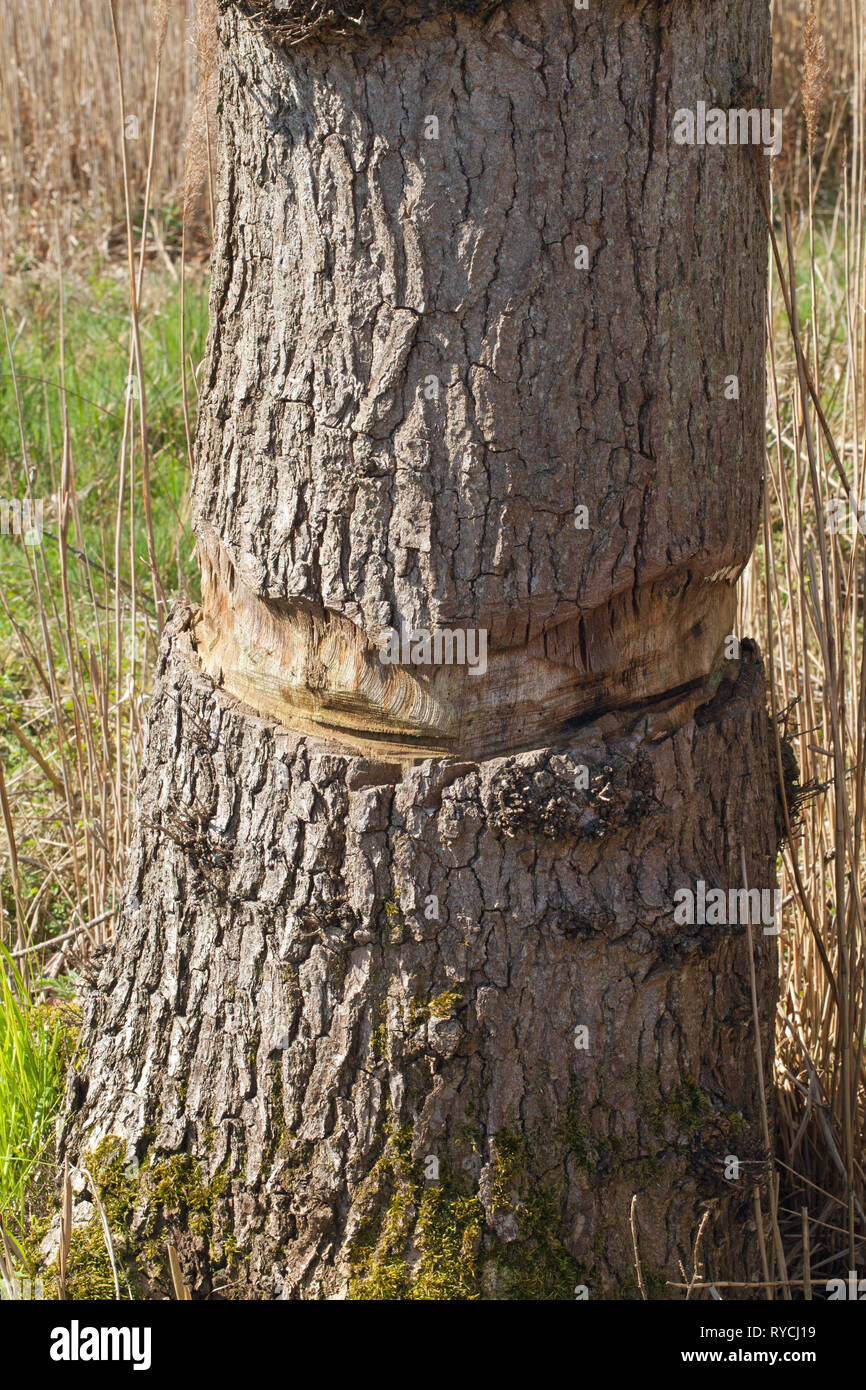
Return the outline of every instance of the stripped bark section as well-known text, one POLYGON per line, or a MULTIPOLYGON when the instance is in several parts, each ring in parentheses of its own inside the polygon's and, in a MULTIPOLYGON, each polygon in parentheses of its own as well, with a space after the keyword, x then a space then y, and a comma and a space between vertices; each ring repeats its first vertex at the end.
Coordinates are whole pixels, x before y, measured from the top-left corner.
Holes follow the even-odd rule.
MULTIPOLYGON (((591 714, 638 704, 668 692, 709 691, 721 678, 726 663, 725 648, 735 620, 735 591, 729 580, 701 584, 682 574, 619 596, 587 614, 542 632, 524 646, 487 653, 485 636, 483 665, 422 660, 415 664, 391 664, 355 623, 310 601, 262 599, 245 586, 218 540, 199 541, 204 603, 195 625, 195 644, 200 661, 217 685, 259 711, 300 732, 334 738, 357 751, 401 763, 431 756, 484 757, 548 742, 591 714)), ((432 635, 449 659, 464 629, 438 629, 432 635)), ((404 630, 400 645, 407 662, 411 660, 411 630, 404 630)))

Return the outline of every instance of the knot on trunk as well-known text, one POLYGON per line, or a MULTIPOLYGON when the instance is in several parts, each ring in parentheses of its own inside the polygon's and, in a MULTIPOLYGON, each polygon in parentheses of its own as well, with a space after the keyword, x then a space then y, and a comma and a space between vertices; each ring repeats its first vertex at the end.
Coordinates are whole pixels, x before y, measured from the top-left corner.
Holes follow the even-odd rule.
POLYGON ((558 752, 547 749, 508 760, 492 780, 488 809, 489 820, 508 837, 540 835, 552 840, 598 840, 618 828, 633 826, 652 813, 656 805, 651 761, 641 749, 631 759, 615 755, 600 763, 582 763, 580 751, 558 752))

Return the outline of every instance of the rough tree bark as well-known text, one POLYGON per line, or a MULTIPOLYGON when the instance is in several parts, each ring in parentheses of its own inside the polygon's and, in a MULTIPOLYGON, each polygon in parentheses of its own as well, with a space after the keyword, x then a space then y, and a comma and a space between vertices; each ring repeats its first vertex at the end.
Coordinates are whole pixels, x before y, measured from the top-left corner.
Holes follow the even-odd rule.
MULTIPOLYGON (((629 1210, 634 1193, 644 1280, 655 1297, 680 1273, 707 1207, 702 1258, 715 1278, 757 1274, 748 1203, 764 1158, 746 928, 675 922, 677 888, 740 886, 743 849, 751 886, 772 887, 779 830, 762 669, 754 647, 728 662, 737 577, 753 546, 761 495, 766 250, 755 165, 748 150, 677 147, 670 136, 675 109, 768 90, 767 0, 636 2, 376 5, 226 3, 220 11, 219 208, 194 487, 202 608, 177 610, 164 635, 141 778, 138 832, 121 922, 91 997, 61 1147, 75 1161, 115 1141, 141 1164, 133 1227, 148 1236, 142 1275, 159 1284, 156 1233, 169 1229, 197 1292, 229 1283, 255 1297, 571 1298, 635 1293, 629 1210), (486 633, 487 666, 382 661, 389 630, 486 633), (723 1171, 730 1154, 746 1165, 738 1182, 723 1171), (186 1177, 173 1188, 163 1179, 175 1159, 186 1177)), ((757 926, 753 952, 764 1060, 770 1062, 776 943, 757 926)))

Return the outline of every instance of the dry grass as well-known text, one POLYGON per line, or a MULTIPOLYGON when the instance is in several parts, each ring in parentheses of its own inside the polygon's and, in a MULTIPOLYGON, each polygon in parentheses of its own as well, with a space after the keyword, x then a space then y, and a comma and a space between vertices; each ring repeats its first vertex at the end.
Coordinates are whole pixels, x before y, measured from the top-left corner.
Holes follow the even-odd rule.
MULTIPOLYGON (((864 473, 864 365, 866 361, 863 102, 844 83, 862 91, 866 34, 859 5, 814 4, 802 16, 802 89, 797 95, 803 118, 774 184, 767 474, 763 534, 742 586, 741 630, 760 634, 768 670, 776 730, 790 736, 800 769, 801 798, 788 808, 790 830, 781 875, 785 904, 777 1046, 778 1160, 766 1207, 769 1226, 784 1231, 784 1254, 777 1259, 769 1240, 768 1275, 786 1294, 863 1264, 866 1236, 864 1024, 866 1020, 866 934, 863 909, 866 724, 866 653, 864 647, 863 536, 855 522, 852 533, 832 525, 835 499, 862 498, 864 473)), ((786 52, 797 52, 793 18, 786 52)))
MULTIPOLYGON (((778 1018, 776 1155, 768 1183, 754 1195, 764 1285, 751 1293, 769 1297, 811 1296, 828 1277, 864 1263, 866 1253, 866 589, 861 531, 841 535, 829 526, 830 503, 864 496, 866 417, 866 22, 858 0, 776 3, 776 104, 785 108, 786 149, 775 167, 769 215, 777 254, 772 265, 766 513, 762 537, 741 586, 740 632, 761 637, 779 735, 789 734, 800 767, 801 796, 789 806, 790 836, 780 865, 784 893, 781 998, 778 1018)), ((150 504, 154 452, 140 324, 150 246, 140 232, 164 227, 167 202, 181 199, 185 131, 195 130, 187 192, 200 185, 210 206, 207 98, 195 117, 193 0, 170 5, 157 85, 160 7, 140 0, 116 0, 117 49, 108 0, 9 0, 2 11, 3 58, 0 60, 0 260, 20 251, 50 260, 56 277, 84 227, 117 228, 129 282, 129 340, 122 346, 134 387, 125 398, 116 469, 111 480, 111 542, 102 553, 84 561, 76 462, 86 441, 76 438, 67 408, 63 315, 59 323, 60 450, 52 459, 58 545, 26 553, 30 612, 0 586, 0 601, 36 717, 9 725, 22 757, 6 788, 0 779, 9 891, 0 899, 0 933, 26 974, 62 975, 109 937, 123 885, 142 735, 142 717, 170 573, 150 504), (121 141, 122 114, 137 114, 140 139, 121 141), (67 909, 59 933, 44 908, 56 899, 67 909), (143 208, 157 208, 163 223, 142 216, 143 208), (146 540, 144 555, 135 543, 136 527, 146 540)), ((20 415, 20 445, 11 464, 29 477, 32 395, 16 379, 14 393, 20 415)), ((182 352, 186 437, 190 436, 196 366, 182 352)), ((705 1297, 698 1235, 685 1297, 705 1297)), ((9 373, 16 370, 15 327, 7 322, 0 343, 9 373)), ((184 519, 169 550, 174 564, 184 519)))
POLYGON ((0 12, 0 263, 21 252, 40 260, 53 253, 57 224, 64 240, 97 241, 107 248, 124 211, 124 160, 132 188, 142 191, 149 162, 152 102, 158 55, 162 51, 161 85, 165 99, 153 147, 152 172, 158 208, 181 205, 185 136, 196 99, 198 62, 194 31, 195 0, 88 0, 6 0, 0 12), (122 121, 115 67, 112 9, 116 10, 125 98, 122 121))

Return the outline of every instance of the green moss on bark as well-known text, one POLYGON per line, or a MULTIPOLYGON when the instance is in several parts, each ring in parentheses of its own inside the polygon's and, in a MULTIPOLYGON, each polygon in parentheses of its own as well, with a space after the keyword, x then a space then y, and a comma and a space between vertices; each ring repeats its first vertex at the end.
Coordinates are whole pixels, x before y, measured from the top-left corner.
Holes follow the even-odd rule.
POLYGON ((559 1234, 559 1209, 552 1195, 534 1178, 524 1138, 501 1133, 494 1141, 489 1196, 495 1215, 514 1218, 517 1238, 505 1242, 488 1221, 480 1191, 465 1191, 449 1174, 433 1185, 425 1182, 422 1165, 413 1159, 411 1128, 389 1131, 385 1149, 369 1178, 369 1196, 374 1208, 351 1247, 350 1298, 361 1300, 570 1300, 587 1270, 566 1251, 559 1234))
MULTIPOLYGON (((218 1207, 227 1190, 227 1178, 219 1173, 209 1183, 204 1180, 199 1163, 189 1154, 168 1154, 152 1151, 141 1163, 127 1159, 124 1142, 109 1135, 81 1160, 80 1167, 88 1171, 103 1209, 111 1237, 121 1297, 132 1297, 147 1283, 167 1278, 166 1240, 176 1240, 179 1231, 207 1241, 212 1260, 235 1270, 242 1255, 232 1237, 220 1245, 216 1236, 218 1207)), ((88 1224, 72 1230, 67 1265, 66 1297, 71 1300, 99 1300, 116 1298, 113 1272, 101 1222, 96 1211, 88 1224)), ((57 1297, 58 1283, 56 1258, 45 1271, 40 1248, 57 1208, 32 1232, 22 1248, 30 1276, 41 1274, 48 1297, 57 1297)))

